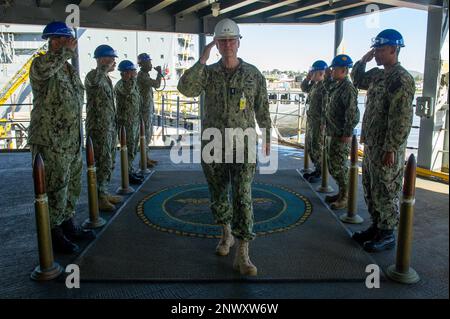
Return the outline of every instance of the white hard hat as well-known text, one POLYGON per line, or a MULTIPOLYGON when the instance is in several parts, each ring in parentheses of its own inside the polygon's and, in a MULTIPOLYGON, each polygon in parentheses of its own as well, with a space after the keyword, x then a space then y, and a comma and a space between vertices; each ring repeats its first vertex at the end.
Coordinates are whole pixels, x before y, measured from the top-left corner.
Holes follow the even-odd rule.
POLYGON ((226 39, 241 38, 241 37, 238 25, 232 20, 227 18, 220 21, 216 24, 214 32, 215 38, 216 39, 226 39))

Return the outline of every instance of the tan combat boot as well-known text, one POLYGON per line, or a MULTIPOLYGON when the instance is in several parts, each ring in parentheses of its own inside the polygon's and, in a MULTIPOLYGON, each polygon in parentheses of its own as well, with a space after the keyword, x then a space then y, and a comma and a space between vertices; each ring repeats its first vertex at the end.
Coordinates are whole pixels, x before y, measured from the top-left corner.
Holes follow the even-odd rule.
POLYGON ((147 168, 153 168, 155 165, 150 159, 147 159, 147 168))
POLYGON ((220 256, 227 256, 229 253, 230 249, 234 244, 235 242, 234 237, 231 232, 231 227, 228 223, 227 225, 222 225, 222 237, 219 242, 216 248, 216 254, 220 256))
POLYGON ((334 202, 338 200, 340 198, 340 194, 339 192, 335 195, 329 195, 325 196, 325 202, 329 204, 334 202))
POLYGON ((237 271, 239 271, 241 275, 250 276, 256 276, 257 274, 257 269, 255 265, 250 261, 249 254, 249 242, 247 241, 239 240, 239 245, 236 251, 235 260, 234 258, 233 268, 237 271))
POLYGON ((330 204, 330 208, 334 210, 344 209, 347 208, 348 202, 348 192, 344 192, 339 198, 339 199, 335 201, 330 204))
POLYGON ((109 202, 115 205, 116 204, 118 204, 122 202, 124 197, 115 195, 107 194, 106 197, 109 202))
POLYGON ((99 195, 98 200, 98 204, 100 212, 101 211, 111 212, 115 210, 116 208, 108 199, 107 195, 99 195))

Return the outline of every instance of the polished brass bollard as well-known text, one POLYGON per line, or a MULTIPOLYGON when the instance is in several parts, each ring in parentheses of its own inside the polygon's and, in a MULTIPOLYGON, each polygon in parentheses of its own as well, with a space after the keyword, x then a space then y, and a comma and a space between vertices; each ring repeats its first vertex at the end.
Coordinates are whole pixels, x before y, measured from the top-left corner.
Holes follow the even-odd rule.
POLYGON ((322 155, 322 169, 321 186, 320 186, 316 189, 318 192, 325 193, 330 193, 334 191, 332 187, 328 185, 329 174, 328 170, 327 155, 327 138, 328 137, 324 136, 324 143, 322 155))
POLYGON ((106 224, 105 220, 99 216, 98 195, 96 174, 95 159, 92 141, 89 136, 86 141, 86 151, 87 173, 88 194, 89 212, 89 218, 84 221, 83 226, 84 228, 93 229, 102 227, 106 224))
POLYGON ((357 205, 358 183, 358 143, 356 135, 353 135, 352 139, 351 154, 351 164, 349 172, 349 193, 348 198, 347 213, 340 216, 340 220, 345 223, 356 224, 360 224, 365 220, 357 214, 357 205))
POLYGON ((129 194, 134 192, 133 188, 129 186, 128 165, 129 165, 128 160, 127 148, 126 133, 125 127, 121 127, 120 132, 121 158, 121 187, 118 188, 116 192, 119 194, 129 194))
POLYGON ((139 172, 142 174, 147 174, 151 171, 147 168, 147 149, 145 131, 145 127, 144 122, 145 121, 141 120, 140 127, 140 168, 139 172))
POLYGON ((387 276, 391 279, 400 283, 411 284, 418 282, 420 278, 416 271, 410 267, 413 227, 413 220, 415 196, 416 166, 416 161, 414 156, 412 153, 409 158, 406 166, 403 190, 403 195, 401 201, 400 216, 398 232, 398 239, 395 265, 391 265, 387 270, 387 276))
POLYGON ((44 281, 51 280, 58 277, 63 271, 62 267, 54 261, 50 225, 50 220, 48 206, 48 200, 45 187, 45 173, 44 164, 41 155, 37 154, 34 160, 33 167, 33 172, 35 195, 35 209, 36 225, 38 245, 39 255, 39 265, 34 270, 31 275, 31 279, 38 281, 44 281))

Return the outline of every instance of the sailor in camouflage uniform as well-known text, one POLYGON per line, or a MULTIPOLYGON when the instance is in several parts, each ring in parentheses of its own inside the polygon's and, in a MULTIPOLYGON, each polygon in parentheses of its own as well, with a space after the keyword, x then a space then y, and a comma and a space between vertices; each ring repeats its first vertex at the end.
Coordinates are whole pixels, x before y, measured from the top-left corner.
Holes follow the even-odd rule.
POLYGON ((313 163, 315 167, 314 171, 310 173, 306 173, 302 176, 310 182, 317 182, 321 177, 322 155, 323 150, 325 115, 324 117, 327 98, 327 92, 323 83, 325 72, 328 66, 324 61, 320 60, 313 63, 311 70, 301 84, 302 91, 308 93, 307 104, 308 104, 307 119, 306 147, 313 163))
POLYGON ((339 190, 338 194, 331 196, 326 196, 325 201, 330 204, 331 209, 342 209, 347 207, 349 180, 349 162, 348 158, 350 153, 353 131, 359 121, 360 114, 357 105, 357 99, 358 93, 348 76, 349 68, 352 68, 352 60, 348 55, 342 54, 335 57, 331 65, 331 79, 328 75, 325 84, 328 91, 328 101, 325 114, 326 119, 327 151, 327 163, 329 168, 330 174, 338 184, 339 190))
POLYGON ((108 191, 108 187, 115 164, 117 141, 117 129, 116 110, 114 98, 114 89, 108 73, 114 71, 117 55, 114 49, 107 45, 99 45, 94 52, 94 57, 97 61, 97 68, 90 71, 86 76, 85 81, 85 85, 87 96, 87 103, 86 110, 87 114, 86 123, 86 128, 87 134, 92 140, 96 165, 96 175, 98 187, 99 201, 99 209, 103 211, 113 211, 115 208, 114 204, 121 203, 122 197, 111 195, 108 191))
POLYGON ((137 77, 137 82, 141 98, 140 117, 144 122, 147 147, 147 166, 150 168, 157 164, 157 161, 150 159, 149 152, 150 149, 148 145, 150 143, 152 136, 152 122, 154 110, 154 105, 153 88, 159 88, 161 84, 162 74, 161 66, 156 66, 157 75, 156 79, 152 79, 149 74, 152 69, 151 57, 146 53, 142 53, 138 55, 138 64, 140 67, 137 77))
POLYGON ((137 75, 136 66, 130 60, 124 60, 119 63, 118 69, 121 73, 121 79, 116 84, 114 88, 116 99, 118 128, 120 133, 121 126, 125 127, 126 132, 129 175, 129 181, 133 184, 141 184, 143 181, 143 176, 137 175, 133 166, 133 162, 138 150, 139 140, 139 111, 141 103, 141 99, 137 84, 137 75))
POLYGON ((372 220, 372 224, 367 230, 355 233, 352 237, 363 246, 366 251, 375 252, 395 248, 394 230, 398 224, 399 218, 399 195, 401 190, 404 171, 405 153, 406 146, 412 123, 413 113, 412 103, 415 91, 415 85, 413 77, 398 63, 398 56, 400 49, 404 44, 401 34, 396 30, 388 29, 381 32, 374 40, 372 48, 361 60, 356 63, 352 73, 352 77, 355 84, 359 89, 367 90, 367 101, 362 125, 361 140, 364 145, 363 172, 363 183, 365 198, 372 220), (376 65, 383 65, 385 69, 375 68, 365 72, 366 64, 375 57, 376 65))
POLYGON ((45 179, 48 201, 53 248, 55 252, 66 253, 73 253, 79 249, 73 241, 94 237, 94 233, 90 231, 85 231, 74 224, 73 219, 81 189, 82 162, 81 157, 81 112, 83 103, 84 89, 77 70, 67 61, 75 56, 77 43, 72 30, 64 22, 52 22, 45 27, 42 37, 49 40, 49 48, 48 52, 35 58, 30 66, 30 80, 33 96, 33 107, 30 121, 28 142, 31 149, 33 161, 38 153, 42 156, 45 166, 45 179))
MULTIPOLYGON (((178 90, 183 94, 190 97, 199 96, 203 91, 205 95, 204 116, 202 120, 202 131, 212 128, 218 128, 224 137, 226 128, 240 128, 244 130, 255 127, 255 117, 261 129, 270 130, 271 124, 265 79, 257 68, 236 57, 240 41, 239 29, 236 23, 229 19, 223 19, 215 26, 215 40, 208 45, 199 61, 191 68, 185 72, 178 84, 178 90), (206 65, 211 49, 216 44, 222 57, 220 61, 212 65, 206 65)), ((257 269, 249 259, 249 242, 255 238, 253 230, 253 215, 251 185, 256 168, 256 163, 248 161, 250 151, 244 155, 248 158, 242 162, 225 163, 221 160, 206 164, 202 156, 202 166, 209 187, 211 198, 211 209, 217 224, 222 225, 222 237, 216 249, 217 254, 223 256, 228 255, 230 248, 234 243, 234 234, 239 240, 239 244, 234 261, 234 269, 245 275, 257 275, 257 269), (229 202, 228 194, 231 185, 232 203, 229 202)), ((267 132, 263 147, 267 155, 270 150, 270 133, 267 132)), ((233 155, 239 153, 234 150, 233 155)))

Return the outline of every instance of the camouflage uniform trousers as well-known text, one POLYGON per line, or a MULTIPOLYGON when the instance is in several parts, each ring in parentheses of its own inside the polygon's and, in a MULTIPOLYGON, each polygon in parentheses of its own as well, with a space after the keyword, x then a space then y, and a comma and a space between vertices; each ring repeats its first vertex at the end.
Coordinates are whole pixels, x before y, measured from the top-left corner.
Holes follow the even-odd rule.
POLYGON ((231 224, 232 232, 235 237, 242 240, 249 241, 253 240, 257 236, 253 231, 253 214, 251 186, 256 169, 256 163, 215 163, 207 164, 202 162, 203 171, 207 181, 211 200, 211 210, 214 216, 216 223, 220 225, 231 224), (232 204, 230 204, 229 197, 230 186, 231 186, 232 204))
POLYGON ((117 141, 116 131, 105 132, 93 130, 93 131, 88 132, 88 136, 90 136, 92 140, 94 152, 96 169, 96 173, 98 192, 100 195, 104 195, 108 194, 108 188, 115 165, 117 141))
POLYGON ((307 123, 306 141, 308 153, 314 165, 316 170, 321 171, 322 167, 322 157, 324 138, 324 134, 320 127, 320 124, 311 123, 309 120, 307 123))
POLYGON ((50 223, 51 228, 58 226, 63 222, 73 217, 76 210, 76 205, 81 192, 81 184, 82 164, 81 153, 79 149, 73 152, 54 152, 50 147, 39 145, 30 145, 33 161, 36 155, 40 153, 43 159, 45 168, 45 177, 46 189, 48 200, 50 223))
POLYGON ((397 227, 399 220, 399 197, 402 187, 402 183, 404 172, 405 146, 401 147, 399 151, 395 153, 395 164, 391 167, 387 167, 382 164, 382 160, 384 153, 381 147, 371 146, 364 145, 364 156, 362 166, 362 180, 366 203, 373 222, 377 225, 379 229, 392 230, 397 227))
POLYGON ((349 182, 348 175, 349 177, 349 156, 351 148, 351 144, 342 142, 338 138, 334 137, 327 137, 327 163, 330 175, 334 178, 337 183, 339 187, 339 191, 344 194, 348 192, 349 182))
POLYGON ((139 124, 136 122, 131 125, 129 124, 125 124, 127 143, 128 166, 129 175, 135 172, 135 170, 133 166, 133 163, 139 148, 139 124))
POLYGON ((142 120, 143 118, 144 123, 145 133, 147 148, 147 153, 151 152, 150 151, 150 147, 149 145, 150 143, 152 138, 153 128, 152 119, 153 121, 153 116, 151 112, 149 111, 147 112, 143 112, 141 115, 142 120))

